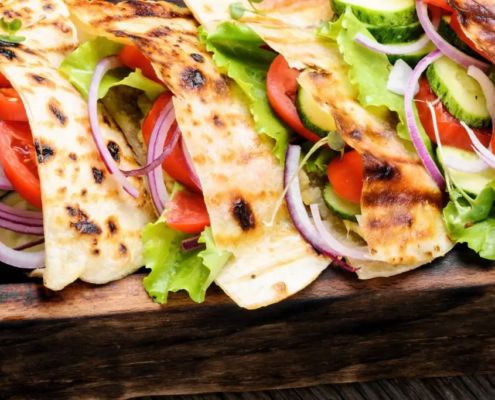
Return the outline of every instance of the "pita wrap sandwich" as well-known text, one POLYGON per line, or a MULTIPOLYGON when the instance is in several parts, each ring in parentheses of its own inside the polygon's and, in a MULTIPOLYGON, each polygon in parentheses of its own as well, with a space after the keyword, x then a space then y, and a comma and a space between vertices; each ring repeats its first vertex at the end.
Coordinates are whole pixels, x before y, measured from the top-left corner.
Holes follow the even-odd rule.
MULTIPOLYGON (((301 171, 306 175, 293 190, 301 191, 305 205, 310 206, 318 231, 335 253, 345 257, 361 279, 390 276, 416 268, 444 255, 457 243, 465 243, 485 258, 494 259, 491 234, 493 199, 494 158, 486 149, 492 138, 493 84, 487 77, 490 56, 487 36, 490 7, 485 5, 483 22, 473 23, 484 6, 478 2, 445 1, 442 10, 430 8, 420 0, 390 3, 351 1, 316 1, 301 2, 266 0, 261 3, 220 1, 213 7, 203 0, 186 0, 187 5, 201 24, 202 37, 217 62, 252 62, 242 51, 256 40, 279 55, 267 71, 267 94, 273 110, 300 135, 315 143, 317 139, 307 132, 326 138, 328 146, 344 154, 324 161, 323 149, 315 161, 312 155, 301 171), (360 237, 361 242, 338 236, 343 226, 360 237), (464 35, 454 23, 458 18, 466 31, 464 35), (325 225, 326 233, 319 221, 318 208, 325 225), (226 31, 230 36, 229 49, 225 38, 226 31), (476 44, 465 40, 466 33, 476 44), (324 176, 319 183, 314 174, 324 176), (459 13, 451 13, 453 5, 459 13)), ((289 146, 287 165, 298 156, 300 148, 289 146)), ((302 151, 307 151, 313 145, 303 142, 302 151)), ((308 223, 302 227, 312 231, 308 223)), ((311 241, 317 245, 317 236, 311 241)))
MULTIPOLYGON (((145 225, 156 218, 141 177, 129 178, 136 189, 137 197, 129 196, 115 179, 109 174, 92 137, 86 103, 74 87, 59 73, 58 68, 63 59, 78 46, 77 34, 74 26, 69 20, 67 7, 60 1, 2 2, 3 34, 0 38, 0 63, 2 103, 0 113, 0 139, 2 147, 0 158, 3 167, 2 188, 10 191, 2 197, 1 211, 2 227, 17 234, 2 232, 1 261, 20 268, 35 269, 43 276, 45 286, 57 291, 79 278, 88 282, 101 284, 121 278, 135 271, 143 265, 141 233, 145 225), (35 235, 44 238, 44 250, 30 251, 25 249, 43 242, 23 234, 35 235)), ((99 116, 105 145, 111 147, 118 156, 121 168, 131 170, 139 167, 123 135, 109 115, 101 108, 99 116)))

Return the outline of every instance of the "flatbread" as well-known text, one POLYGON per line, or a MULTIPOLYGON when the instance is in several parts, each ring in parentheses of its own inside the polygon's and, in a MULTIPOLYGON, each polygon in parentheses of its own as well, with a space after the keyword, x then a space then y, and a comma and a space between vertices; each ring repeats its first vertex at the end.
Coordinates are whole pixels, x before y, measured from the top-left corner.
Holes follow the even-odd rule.
POLYGON ((283 190, 283 169, 255 131, 247 100, 237 84, 218 71, 211 57, 197 40, 197 24, 188 11, 163 2, 151 3, 136 1, 111 5, 102 1, 67 0, 71 15, 77 26, 89 35, 104 35, 116 41, 136 44, 145 56, 151 60, 159 77, 176 96, 174 103, 178 122, 201 181, 215 241, 218 247, 232 252, 233 256, 216 281, 233 300, 242 307, 257 308, 280 301, 310 284, 328 264, 327 260, 319 256, 303 239, 294 227, 285 207, 280 210, 273 226, 267 225, 271 218, 276 202, 283 190))
MULTIPOLYGON (((286 23, 272 24, 267 21, 267 17, 247 12, 240 21, 253 29, 275 50, 284 55, 290 66, 298 69, 311 68, 315 72, 304 72, 298 81, 314 98, 321 107, 334 116, 338 129, 345 141, 361 154, 365 168, 362 204, 362 226, 373 260, 369 262, 349 260, 352 265, 361 268, 358 272, 359 278, 366 279, 381 276, 391 276, 420 266, 449 251, 454 246, 448 237, 442 214, 442 195, 414 152, 408 151, 399 139, 393 125, 370 114, 355 99, 357 95, 348 78, 348 67, 340 54, 336 43, 316 36, 312 27, 322 23, 319 15, 325 15, 327 9, 322 4, 319 12, 313 9, 314 20, 308 20, 306 14, 300 18, 305 22, 295 24, 290 21, 299 20, 297 13, 282 9, 280 13, 291 13, 291 19, 280 17, 286 23), (384 170, 388 171, 386 180, 382 175, 384 170)), ((186 2, 200 21, 206 26, 215 27, 220 23, 218 16, 223 15, 229 21, 228 6, 221 9, 216 5, 212 13, 205 12, 208 7, 206 0, 187 0, 186 2)), ((275 7, 275 0, 264 0, 265 7, 275 7)))
MULTIPOLYGON (((80 95, 54 68, 77 44, 74 27, 67 17, 69 12, 64 4, 52 1, 32 2, 20 11, 26 12, 21 16, 12 11, 14 15, 32 23, 17 34, 33 36, 18 46, 0 48, 0 72, 6 76, 22 97, 28 116, 38 157, 38 170, 41 184, 46 254, 46 267, 43 273, 45 286, 54 290, 60 290, 78 278, 93 283, 104 283, 121 278, 135 271, 143 265, 141 233, 146 224, 154 220, 154 212, 141 178, 131 178, 132 183, 139 189, 140 195, 138 199, 134 199, 126 193, 104 167, 92 138, 86 104, 80 95), (40 20, 36 6, 49 14, 40 20), (71 44, 57 46, 67 41, 71 44), (29 8, 33 13, 26 13, 29 8)), ((115 124, 102 108, 100 112, 100 123, 104 138, 109 144, 111 140, 119 150, 119 166, 125 170, 138 168, 131 150, 115 124)))
POLYGON ((478 49, 484 52, 494 64, 495 62, 495 3, 491 0, 449 0, 450 4, 458 14, 461 25, 467 36, 474 42, 478 49))

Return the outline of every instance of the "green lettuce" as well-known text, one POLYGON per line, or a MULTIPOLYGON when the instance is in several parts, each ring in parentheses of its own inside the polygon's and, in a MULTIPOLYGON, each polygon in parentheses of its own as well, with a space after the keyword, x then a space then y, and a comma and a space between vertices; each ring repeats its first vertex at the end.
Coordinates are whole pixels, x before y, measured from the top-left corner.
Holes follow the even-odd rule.
MULTIPOLYGON (((99 37, 93 40, 88 41, 83 44, 66 58, 58 69, 80 93, 87 100, 92 76, 98 62, 105 57, 119 54, 124 46, 114 42, 104 37, 99 37)), ((99 98, 104 98, 109 89, 118 85, 123 85, 142 90, 150 100, 155 100, 160 94, 166 90, 163 86, 143 76, 141 70, 138 69, 134 72, 127 68, 118 68, 108 72, 102 80, 99 90, 99 98)))
POLYGON ((191 236, 169 228, 163 215, 156 223, 148 224, 143 231, 144 255, 145 266, 152 270, 143 282, 146 290, 156 303, 166 304, 169 292, 176 292, 182 290, 186 290, 192 300, 199 303, 204 301, 206 291, 231 256, 230 252, 217 250, 210 228, 206 228, 199 241, 206 244, 206 250, 182 251, 181 242, 191 236))
POLYGON ((251 28, 229 22, 224 22, 213 32, 208 32, 201 26, 199 30, 200 41, 205 44, 208 51, 213 53, 213 58, 217 66, 227 71, 228 76, 236 81, 250 100, 250 110, 256 124, 256 131, 269 137, 274 141, 273 153, 279 160, 283 162, 291 133, 290 129, 285 126, 275 114, 268 101, 266 86, 266 80, 269 67, 276 54, 261 48, 265 43, 251 28))
POLYGON ((495 184, 492 182, 486 186, 484 190, 474 199, 457 189, 451 189, 450 194, 451 201, 444 210, 444 218, 450 238, 458 243, 466 243, 468 247, 480 254, 481 257, 491 260, 495 260, 495 209, 493 206, 495 199, 495 184))
MULTIPOLYGON (((387 90, 387 83, 392 66, 386 55, 369 49, 361 45, 354 40, 356 34, 360 33, 372 38, 365 25, 355 17, 349 6, 345 13, 335 22, 329 23, 317 31, 318 35, 335 41, 339 44, 339 49, 345 60, 350 66, 349 78, 359 91, 358 100, 364 108, 375 107, 384 107, 398 114, 400 121, 397 127, 399 137, 406 140, 411 140, 406 122, 404 97, 387 90)), ((431 154, 433 145, 419 123, 421 136, 431 154)))
MULTIPOLYGON (((308 159, 305 166, 307 171, 311 173, 314 173, 322 177, 327 175, 328 166, 331 161, 341 153, 332 150, 327 147, 323 147, 318 150, 312 155, 308 159)), ((305 142, 302 146, 303 151, 307 154, 311 149, 315 145, 310 142, 305 142)))

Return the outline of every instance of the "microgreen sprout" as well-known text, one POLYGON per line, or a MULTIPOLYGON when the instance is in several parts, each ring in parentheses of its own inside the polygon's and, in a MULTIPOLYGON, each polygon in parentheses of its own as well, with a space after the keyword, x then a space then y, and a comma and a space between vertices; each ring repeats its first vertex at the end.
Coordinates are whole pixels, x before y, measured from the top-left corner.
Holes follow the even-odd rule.
POLYGON ((0 41, 3 42, 13 44, 19 44, 27 39, 23 36, 18 36, 14 35, 22 28, 22 22, 20 19, 16 19, 8 21, 1 17, 0 22, 0 26, 3 31, 8 34, 0 34, 0 41))

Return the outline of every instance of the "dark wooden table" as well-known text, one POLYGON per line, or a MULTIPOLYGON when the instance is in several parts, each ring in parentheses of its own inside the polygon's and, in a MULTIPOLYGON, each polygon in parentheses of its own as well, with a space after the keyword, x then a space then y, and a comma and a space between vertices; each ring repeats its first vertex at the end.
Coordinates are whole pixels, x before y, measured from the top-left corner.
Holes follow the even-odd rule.
POLYGON ((138 400, 308 400, 312 399, 325 400, 437 400, 490 400, 495 399, 495 375, 477 375, 468 377, 419 379, 406 379, 384 380, 372 382, 335 385, 326 385, 307 388, 270 391, 235 393, 223 393, 187 396, 171 396, 142 398, 138 400))

